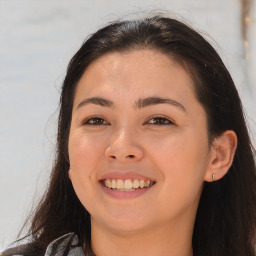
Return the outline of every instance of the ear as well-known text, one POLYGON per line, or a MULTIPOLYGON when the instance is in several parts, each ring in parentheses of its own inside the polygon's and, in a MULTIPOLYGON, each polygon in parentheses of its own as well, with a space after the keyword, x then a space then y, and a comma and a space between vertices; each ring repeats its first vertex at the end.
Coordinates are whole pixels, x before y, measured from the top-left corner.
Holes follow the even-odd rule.
POLYGON ((204 178, 205 181, 210 182, 218 180, 222 178, 228 171, 232 164, 237 146, 237 137, 235 132, 231 130, 227 130, 219 136, 213 140, 212 146, 211 147, 210 154, 207 171, 206 172, 204 178))
POLYGON ((69 169, 68 174, 70 180, 72 181, 71 174, 71 169, 69 169))

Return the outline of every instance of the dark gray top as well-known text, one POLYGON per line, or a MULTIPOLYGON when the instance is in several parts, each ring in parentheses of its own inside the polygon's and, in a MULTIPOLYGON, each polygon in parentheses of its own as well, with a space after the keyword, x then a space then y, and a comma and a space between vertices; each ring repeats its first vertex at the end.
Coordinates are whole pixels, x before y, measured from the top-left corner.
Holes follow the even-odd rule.
MULTIPOLYGON (((54 240, 48 245, 46 250, 43 256, 64 256, 62 255, 69 256, 86 256, 82 248, 79 244, 78 236, 74 233, 68 233, 54 240)), ((24 244, 13 248, 10 248, 4 252, 5 255, 5 253, 9 255, 16 256, 26 256, 26 251, 27 253, 26 245, 28 244, 24 244), (19 251, 21 252, 19 253, 15 253, 19 251)), ((42 255, 41 253, 37 252, 35 248, 29 254, 33 255, 38 256, 38 254, 42 255)), ((2 255, 0 252, 0 256, 2 255)))
POLYGON ((69 248, 68 256, 85 256, 84 252, 81 246, 78 246, 79 240, 78 242, 78 237, 73 233, 69 233, 56 239, 49 244, 46 250, 45 256, 62 256, 65 249, 69 248), (74 237, 73 238, 73 239, 70 238, 74 237))

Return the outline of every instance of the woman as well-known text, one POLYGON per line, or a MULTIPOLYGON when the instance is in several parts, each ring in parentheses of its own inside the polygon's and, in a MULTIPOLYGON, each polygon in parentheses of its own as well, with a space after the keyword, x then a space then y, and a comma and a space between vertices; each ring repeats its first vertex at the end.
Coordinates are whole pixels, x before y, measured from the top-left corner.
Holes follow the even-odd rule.
POLYGON ((35 211, 31 223, 28 243, 6 251, 3 255, 68 255, 127 256, 131 255, 224 256, 255 256, 256 192, 254 150, 249 138, 239 97, 231 77, 217 53, 205 39, 188 26, 174 19, 158 16, 138 20, 113 23, 98 31, 88 39, 70 61, 62 88, 57 143, 57 155, 49 187, 35 211))

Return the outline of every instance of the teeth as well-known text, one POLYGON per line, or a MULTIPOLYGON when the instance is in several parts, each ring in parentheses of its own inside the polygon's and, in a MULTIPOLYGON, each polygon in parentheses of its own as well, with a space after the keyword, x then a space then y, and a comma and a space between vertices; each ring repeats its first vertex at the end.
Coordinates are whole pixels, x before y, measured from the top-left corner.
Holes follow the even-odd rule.
POLYGON ((118 180, 114 179, 110 180, 111 179, 107 179, 102 183, 108 188, 113 189, 121 191, 134 191, 134 189, 143 188, 149 187, 150 186, 154 184, 152 181, 146 180, 142 180, 134 179, 133 181, 130 179, 125 180, 117 179, 118 180))
POLYGON ((111 188, 116 189, 117 187, 117 181, 113 179, 111 184, 111 188))
POLYGON ((106 187, 111 188, 111 182, 108 178, 105 182, 106 187))
POLYGON ((146 181, 145 182, 144 186, 147 187, 151 186, 150 185, 150 181, 148 180, 146 181))
POLYGON ((144 180, 140 180, 139 185, 140 183, 140 188, 143 188, 145 184, 144 180))
POLYGON ((124 187, 126 189, 132 189, 133 188, 133 184, 131 180, 129 179, 127 180, 125 180, 124 187))
POLYGON ((133 188, 137 189, 138 188, 139 188, 140 183, 139 182, 136 178, 133 182, 133 188))
POLYGON ((124 184, 123 180, 119 179, 117 180, 117 184, 116 188, 119 189, 123 189, 124 188, 124 184))

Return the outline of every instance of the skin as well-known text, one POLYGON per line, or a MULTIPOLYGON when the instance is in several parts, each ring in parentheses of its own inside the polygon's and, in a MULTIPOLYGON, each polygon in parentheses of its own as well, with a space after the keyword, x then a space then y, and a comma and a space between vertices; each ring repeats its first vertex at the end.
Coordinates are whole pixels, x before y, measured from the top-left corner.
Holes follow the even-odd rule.
POLYGON ((76 193, 81 202, 91 215, 92 237, 92 248, 97 256, 160 255, 185 256, 193 256, 192 245, 192 236, 195 217, 204 181, 212 181, 212 174, 215 173, 215 180, 220 179, 227 172, 232 161, 236 145, 236 137, 233 131, 228 131, 211 145, 209 145, 207 133, 206 113, 194 95, 193 84, 188 73, 170 58, 156 51, 150 50, 135 50, 126 53, 112 52, 99 58, 89 65, 77 85, 74 101, 69 142, 70 169, 69 174, 76 193), (156 182, 147 192, 134 198, 115 198, 105 192, 99 180, 112 171, 124 173, 130 172, 148 177, 156 182), (136 104, 138 100, 149 97, 158 97, 173 100, 178 103, 168 103, 154 104, 139 108, 136 104), (91 97, 101 97, 112 102, 112 106, 103 106, 93 103, 80 103, 91 97), (93 115, 99 117, 98 121, 90 119, 93 115))

